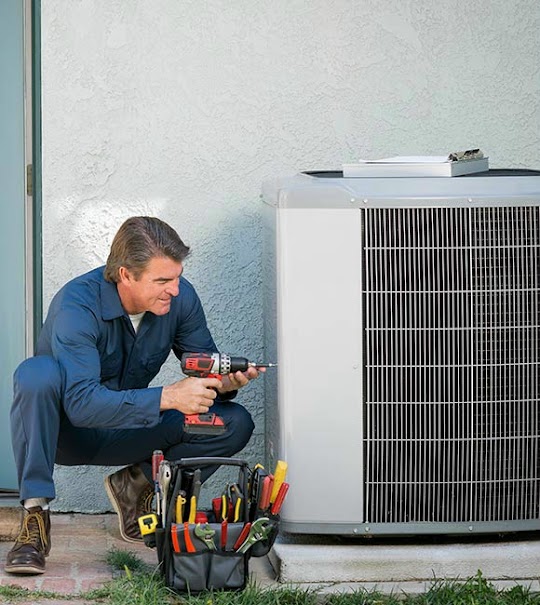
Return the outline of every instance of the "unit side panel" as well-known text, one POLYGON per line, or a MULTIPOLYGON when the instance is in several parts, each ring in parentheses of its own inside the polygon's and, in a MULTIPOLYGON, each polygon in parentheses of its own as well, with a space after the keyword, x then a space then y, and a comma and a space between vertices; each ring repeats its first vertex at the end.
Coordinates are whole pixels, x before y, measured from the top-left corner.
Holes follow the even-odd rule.
POLYGON ((279 398, 281 445, 281 456, 288 461, 291 488, 282 516, 284 528, 293 531, 295 524, 301 524, 315 533, 327 523, 357 523, 362 521, 363 507, 363 423, 361 299, 361 212, 357 209, 278 209, 278 314, 279 398))

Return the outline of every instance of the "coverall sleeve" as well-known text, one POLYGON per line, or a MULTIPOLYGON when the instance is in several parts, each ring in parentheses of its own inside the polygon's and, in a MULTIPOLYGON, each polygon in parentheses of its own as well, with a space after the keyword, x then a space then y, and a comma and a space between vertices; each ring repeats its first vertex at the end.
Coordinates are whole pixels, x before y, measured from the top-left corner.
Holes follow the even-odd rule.
POLYGON ((176 326, 173 350, 176 356, 180 359, 183 352, 216 352, 217 348, 208 328, 205 314, 200 300, 192 285, 186 281, 182 281, 180 286, 181 290, 180 298, 181 308, 178 321, 176 326))
POLYGON ((56 318, 51 340, 52 353, 62 369, 65 383, 64 400, 64 407, 69 420, 74 426, 92 428, 126 429, 149 428, 156 425, 158 421, 162 387, 114 391, 100 384, 101 364, 97 346, 99 333, 98 323, 91 309, 72 305, 61 309, 56 318))

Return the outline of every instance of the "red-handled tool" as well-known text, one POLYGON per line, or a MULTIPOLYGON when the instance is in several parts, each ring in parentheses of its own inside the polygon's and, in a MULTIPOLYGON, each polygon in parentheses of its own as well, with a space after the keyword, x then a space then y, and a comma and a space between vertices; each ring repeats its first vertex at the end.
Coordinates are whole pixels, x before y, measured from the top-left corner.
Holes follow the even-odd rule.
POLYGON ((289 484, 285 482, 281 484, 281 485, 271 509, 271 515, 275 515, 279 514, 284 500, 289 488, 289 484))
POLYGON ((272 489, 273 481, 273 475, 268 475, 263 479, 261 492, 260 495, 257 510, 264 512, 269 507, 270 503, 270 497, 272 489))
POLYGON ((184 541, 186 546, 186 550, 189 552, 196 552, 196 550, 191 539, 189 531, 189 523, 185 521, 184 526, 184 541))
POLYGON ((221 519, 222 503, 222 498, 220 497, 214 497, 216 498, 212 498, 212 508, 216 521, 220 520, 221 519))
POLYGON ((180 544, 179 543, 177 529, 177 525, 178 524, 174 523, 171 526, 171 536, 174 552, 178 553, 181 552, 180 544))
POLYGON ((228 528, 228 523, 227 519, 224 519, 221 524, 221 532, 220 541, 221 551, 225 551, 227 546, 228 528))
POLYGON ((154 450, 152 456, 152 477, 154 481, 157 481, 158 477, 160 463, 164 460, 164 456, 163 451, 159 450, 154 450))
POLYGON ((246 539, 249 534, 251 526, 251 522, 247 522, 244 526, 238 538, 234 544, 233 549, 233 551, 236 551, 243 543, 246 539))

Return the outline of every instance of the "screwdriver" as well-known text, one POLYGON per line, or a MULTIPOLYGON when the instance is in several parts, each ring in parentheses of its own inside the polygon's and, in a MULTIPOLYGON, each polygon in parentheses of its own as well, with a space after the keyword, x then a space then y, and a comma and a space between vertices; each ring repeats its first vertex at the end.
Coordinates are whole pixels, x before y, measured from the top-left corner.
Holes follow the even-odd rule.
POLYGON ((272 506, 271 511, 271 515, 277 515, 280 511, 284 500, 287 493, 289 489, 289 484, 285 482, 281 484, 281 485, 275 500, 272 506))
POLYGON ((156 499, 156 510, 158 517, 161 515, 161 493, 159 481, 159 470, 160 464, 164 459, 164 455, 162 450, 154 450, 152 456, 152 476, 154 483, 154 488, 156 499))
POLYGON ((273 503, 276 499, 278 493, 281 486, 285 480, 287 474, 288 466, 286 462, 282 460, 277 460, 276 467, 274 473, 274 481, 272 490, 270 498, 270 503, 273 503))
POLYGON ((263 514, 270 505, 270 498, 272 490, 274 479, 273 475, 268 475, 263 479, 262 486, 258 503, 257 510, 263 514))

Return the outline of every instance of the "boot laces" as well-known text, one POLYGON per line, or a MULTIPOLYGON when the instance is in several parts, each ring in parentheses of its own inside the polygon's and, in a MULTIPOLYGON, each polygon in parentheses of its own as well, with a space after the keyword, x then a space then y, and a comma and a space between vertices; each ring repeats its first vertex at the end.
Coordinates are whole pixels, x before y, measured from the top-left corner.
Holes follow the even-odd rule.
POLYGON ((21 529, 16 541, 20 544, 31 544, 39 548, 46 548, 48 542, 45 522, 42 516, 39 512, 36 512, 27 514, 23 520, 21 529))
POLYGON ((141 494, 138 505, 138 509, 143 512, 140 514, 148 514, 152 512, 152 505, 154 497, 154 491, 150 486, 147 490, 145 489, 141 494))

